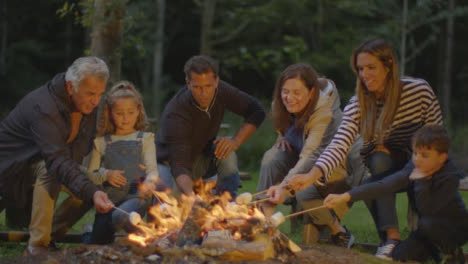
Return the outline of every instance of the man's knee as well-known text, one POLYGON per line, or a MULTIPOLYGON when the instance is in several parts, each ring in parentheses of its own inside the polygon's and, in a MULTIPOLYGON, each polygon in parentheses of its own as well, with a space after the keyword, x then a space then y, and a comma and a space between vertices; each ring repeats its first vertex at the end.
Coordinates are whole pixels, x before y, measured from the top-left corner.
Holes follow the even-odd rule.
POLYGON ((229 156, 224 159, 218 160, 218 176, 221 174, 228 175, 235 174, 233 173, 238 173, 238 163, 237 156, 235 152, 231 152, 229 156))
POLYGON ((156 188, 158 191, 162 191, 167 189, 171 189, 175 188, 175 184, 173 176, 169 167, 164 164, 158 163, 157 165, 158 167, 159 177, 156 188))

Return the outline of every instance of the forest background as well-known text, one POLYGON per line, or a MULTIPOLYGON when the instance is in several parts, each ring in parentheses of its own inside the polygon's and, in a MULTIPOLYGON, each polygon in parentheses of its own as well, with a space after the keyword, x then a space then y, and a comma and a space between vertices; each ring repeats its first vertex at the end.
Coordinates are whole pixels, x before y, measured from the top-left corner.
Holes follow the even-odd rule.
MULTIPOLYGON (((335 81, 340 92, 342 109, 354 92, 356 79, 349 62, 353 48, 363 40, 370 37, 382 37, 390 41, 397 52, 401 74, 426 79, 437 94, 443 110, 445 124, 451 134, 453 142, 452 154, 458 165, 468 170, 468 126, 467 122, 468 77, 468 0, 170 0, 49 0, 45 1, 23 0, 0 0, 0 120, 4 118, 24 95, 48 81, 57 73, 62 72, 78 57, 86 55, 100 56, 109 64, 111 71, 109 86, 121 79, 132 81, 144 96, 146 110, 156 128, 162 109, 172 95, 184 85, 183 65, 192 55, 207 54, 219 60, 221 68, 220 76, 240 89, 260 99, 268 112, 270 110, 273 88, 279 73, 288 65, 298 62, 308 62, 321 74, 335 81)), ((254 180, 243 182, 243 189, 254 191, 262 154, 273 144, 276 135, 268 118, 253 136, 237 151, 241 169, 253 174, 254 180)), ((372 224, 370 218, 364 224, 360 217, 350 217, 346 224, 357 233, 361 241, 377 242, 376 232, 367 230, 372 224), (363 234, 369 234, 368 240, 363 234)), ((225 118, 226 127, 219 133, 231 136, 243 120, 229 114, 225 118)), ((363 204, 352 207, 353 216, 367 214, 363 204)), ((468 199, 465 191, 464 200, 468 199)), ((406 205, 406 200, 399 203, 406 205)))
MULTIPOLYGON (((206 53, 220 61, 221 78, 262 100, 266 110, 270 109, 272 93, 277 76, 287 65, 297 62, 308 62, 321 74, 335 81, 340 93, 343 107, 354 92, 356 79, 350 67, 349 59, 353 48, 364 39, 371 37, 383 37, 392 43, 398 54, 401 74, 425 79, 431 84, 442 106, 445 123, 455 141, 454 150, 458 153, 468 152, 466 116, 468 93, 468 0, 224 0, 52 0, 44 1, 22 0, 0 0, 0 9, 0 117, 4 117, 26 93, 40 86, 59 72, 65 71, 75 58, 85 55, 95 55, 107 60, 111 70, 110 86, 116 81, 124 79, 134 82, 144 95, 147 113, 156 123, 166 102, 184 83, 183 64, 190 56, 206 53)), ((248 141, 241 150, 246 155, 239 155, 243 169, 257 170, 263 153, 272 143, 275 137, 268 120, 256 139, 248 141)), ((233 125, 226 133, 230 133, 238 127, 233 125)), ((240 122, 228 117, 230 123, 240 122)))

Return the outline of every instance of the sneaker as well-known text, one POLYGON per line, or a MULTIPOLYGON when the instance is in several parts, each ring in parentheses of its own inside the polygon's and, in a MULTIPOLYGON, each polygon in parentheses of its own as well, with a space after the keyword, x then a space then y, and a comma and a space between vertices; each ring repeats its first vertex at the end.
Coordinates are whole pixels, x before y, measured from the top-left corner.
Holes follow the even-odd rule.
POLYGON ((354 237, 345 226, 344 228, 346 232, 340 232, 334 235, 332 235, 331 239, 334 245, 347 248, 351 248, 353 246, 355 238, 354 237))
POLYGON ((395 246, 399 244, 400 241, 399 240, 395 240, 389 239, 384 243, 379 246, 375 255, 375 257, 386 260, 392 260, 392 253, 395 246))

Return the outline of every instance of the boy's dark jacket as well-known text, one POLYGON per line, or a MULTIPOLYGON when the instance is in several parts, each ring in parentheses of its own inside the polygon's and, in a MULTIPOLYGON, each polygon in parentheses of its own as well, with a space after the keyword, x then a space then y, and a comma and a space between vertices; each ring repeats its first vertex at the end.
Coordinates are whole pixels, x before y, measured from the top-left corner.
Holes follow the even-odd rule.
POLYGON ((57 75, 50 81, 26 95, 0 124, 0 196, 13 200, 18 207, 22 207, 25 201, 24 190, 33 183, 34 179, 27 177, 27 171, 33 161, 45 159, 47 170, 51 178, 55 177, 81 199, 88 201, 92 199, 94 192, 99 189, 80 171, 79 165, 90 149, 95 132, 96 122, 96 109, 90 115, 83 115, 78 134, 72 143, 66 144, 70 131, 70 114, 73 104, 66 90, 64 72, 57 75))
POLYGON ((412 181, 410 181, 409 177, 414 168, 414 164, 410 161, 403 169, 381 180, 356 187, 349 191, 352 201, 373 199, 407 189, 409 196, 409 202, 416 211, 420 218, 429 217, 441 217, 452 220, 455 226, 458 224, 468 226, 468 212, 458 190, 460 180, 465 176, 463 172, 455 166, 449 158, 444 164, 441 169, 432 175, 432 177, 428 177, 412 181))

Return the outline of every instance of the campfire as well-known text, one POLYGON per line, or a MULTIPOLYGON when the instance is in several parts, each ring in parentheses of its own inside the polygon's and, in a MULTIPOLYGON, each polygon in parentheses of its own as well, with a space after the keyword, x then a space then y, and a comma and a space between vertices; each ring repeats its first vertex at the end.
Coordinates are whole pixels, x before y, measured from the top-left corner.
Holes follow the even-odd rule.
POLYGON ((212 190, 215 183, 203 183, 198 182, 195 189, 196 196, 190 197, 184 195, 174 196, 170 191, 154 192, 155 196, 160 202, 148 210, 148 222, 140 221, 137 225, 138 231, 127 236, 120 243, 130 247, 133 252, 140 255, 147 255, 158 254, 163 256, 181 250, 227 260, 262 260, 273 258, 286 260, 302 250, 276 228, 286 219, 281 215, 267 219, 257 206, 257 202, 252 200, 252 194, 241 194, 235 202, 227 191, 220 195, 213 195, 212 190))

